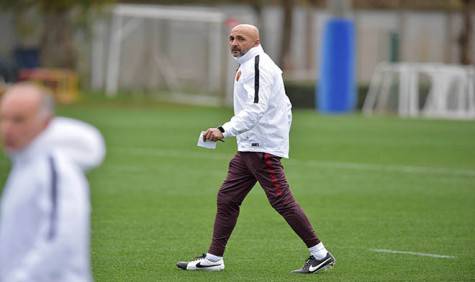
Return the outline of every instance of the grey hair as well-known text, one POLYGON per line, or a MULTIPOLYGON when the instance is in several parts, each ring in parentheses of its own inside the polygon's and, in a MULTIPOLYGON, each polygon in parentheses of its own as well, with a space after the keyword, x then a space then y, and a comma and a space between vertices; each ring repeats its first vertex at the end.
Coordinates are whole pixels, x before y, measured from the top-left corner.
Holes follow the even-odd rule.
POLYGON ((39 109, 39 113, 43 115, 50 116, 54 115, 55 111, 55 103, 54 98, 50 92, 50 91, 42 87, 38 87, 41 93, 41 100, 39 109))

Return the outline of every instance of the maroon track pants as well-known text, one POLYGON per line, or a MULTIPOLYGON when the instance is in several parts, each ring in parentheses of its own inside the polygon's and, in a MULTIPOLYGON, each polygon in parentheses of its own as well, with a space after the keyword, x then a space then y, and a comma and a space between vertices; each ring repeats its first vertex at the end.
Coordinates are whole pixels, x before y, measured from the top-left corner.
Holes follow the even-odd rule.
POLYGON ((302 209, 295 200, 291 192, 279 157, 267 153, 253 152, 238 152, 230 162, 227 177, 220 189, 217 196, 217 212, 215 220, 212 242, 208 252, 218 256, 223 256, 227 242, 236 224, 242 201, 257 182, 262 186, 271 205, 287 222, 308 247, 312 247, 320 242, 302 209))

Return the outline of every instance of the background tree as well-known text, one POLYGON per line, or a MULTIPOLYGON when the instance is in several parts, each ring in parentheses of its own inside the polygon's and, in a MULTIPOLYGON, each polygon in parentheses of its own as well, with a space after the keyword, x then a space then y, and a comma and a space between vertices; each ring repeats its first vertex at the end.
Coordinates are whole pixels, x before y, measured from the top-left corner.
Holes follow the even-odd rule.
POLYGON ((12 0, 1 0, 0 7, 12 11, 15 19, 21 18, 22 14, 33 9, 39 13, 41 21, 41 38, 39 43, 40 59, 41 65, 45 67, 56 67, 72 69, 76 69, 77 63, 77 53, 73 41, 75 32, 77 28, 87 26, 85 23, 91 10, 104 4, 114 2, 114 0, 12 0), (77 23, 82 22, 82 24, 77 23))
MULTIPOLYGON (((257 0, 253 1, 250 1, 250 5, 254 12, 255 12, 257 20, 256 24, 258 27, 259 28, 263 28, 264 26, 263 13, 263 9, 265 0, 257 0)), ((260 39, 262 43, 265 42, 265 34, 261 33, 260 35, 260 39)))
POLYGON ((292 38, 293 18, 293 13, 295 4, 295 0, 282 0, 282 7, 283 17, 281 29, 282 32, 280 53, 279 57, 278 64, 283 70, 289 69, 291 66, 291 58, 290 51, 292 38))
POLYGON ((475 4, 475 0, 462 0, 463 25, 459 38, 458 42, 460 51, 460 63, 466 65, 474 64, 473 59, 473 28, 472 13, 474 9, 475 4))

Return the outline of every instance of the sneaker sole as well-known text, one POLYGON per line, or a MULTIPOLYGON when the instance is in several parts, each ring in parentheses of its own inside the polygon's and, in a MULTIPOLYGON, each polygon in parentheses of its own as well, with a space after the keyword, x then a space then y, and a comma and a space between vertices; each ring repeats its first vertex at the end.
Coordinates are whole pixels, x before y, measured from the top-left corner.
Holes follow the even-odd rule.
POLYGON ((214 269, 206 268, 203 269, 199 268, 201 269, 197 269, 194 271, 198 271, 211 272, 217 272, 222 271, 225 269, 223 268, 214 269))
POLYGON ((311 273, 308 274, 316 274, 320 272, 329 270, 329 269, 333 268, 336 263, 334 260, 333 262, 332 262, 317 270, 311 273))
POLYGON ((224 266, 223 268, 202 268, 188 269, 185 270, 189 271, 194 271, 211 272, 217 272, 222 271, 224 270, 224 266))
POLYGON ((187 269, 186 266, 177 264, 177 268, 184 271, 200 271, 213 272, 222 271, 224 270, 224 266, 216 267, 203 268, 187 269))

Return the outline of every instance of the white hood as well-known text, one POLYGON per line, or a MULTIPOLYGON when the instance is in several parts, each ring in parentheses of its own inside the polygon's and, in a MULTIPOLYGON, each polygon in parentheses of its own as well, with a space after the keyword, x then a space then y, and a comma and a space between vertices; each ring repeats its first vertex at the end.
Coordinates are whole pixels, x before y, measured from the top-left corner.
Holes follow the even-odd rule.
POLYGON ((56 117, 52 121, 44 133, 43 140, 42 140, 47 147, 51 148, 77 165, 84 171, 86 171, 96 167, 102 163, 105 155, 105 147, 104 140, 98 129, 88 124, 78 120, 60 117, 56 117))
POLYGON ((101 164, 105 155, 105 145, 104 140, 98 129, 84 122, 73 119, 61 117, 56 117, 50 122, 49 126, 24 149, 18 152, 8 153, 14 162, 21 161, 28 161, 28 159, 33 158, 39 154, 44 154, 57 153, 64 157, 84 171, 87 171, 101 164))

